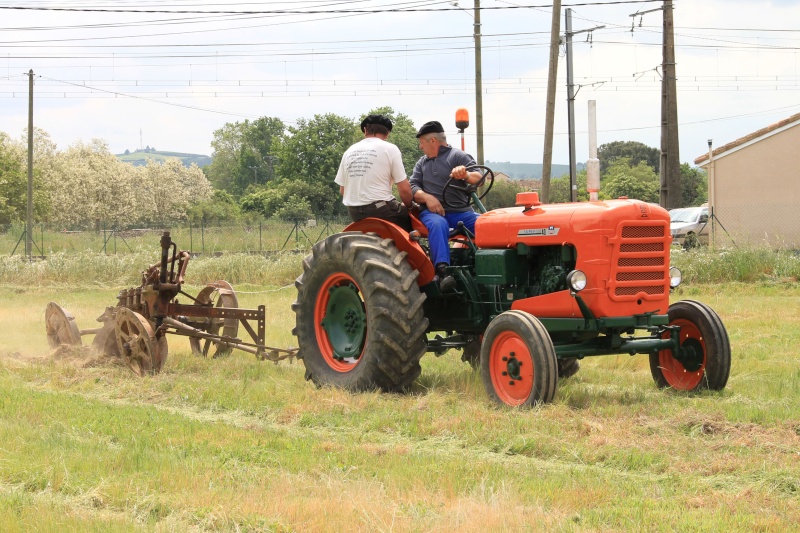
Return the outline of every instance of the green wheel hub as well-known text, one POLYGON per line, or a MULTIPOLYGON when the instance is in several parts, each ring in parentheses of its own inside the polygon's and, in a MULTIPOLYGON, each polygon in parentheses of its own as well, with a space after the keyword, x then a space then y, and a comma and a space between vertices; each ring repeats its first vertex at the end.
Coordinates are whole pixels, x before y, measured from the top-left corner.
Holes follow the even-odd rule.
POLYGON ((320 324, 326 332, 333 352, 333 358, 339 361, 352 358, 358 359, 362 351, 366 335, 366 313, 357 288, 353 283, 330 287, 325 315, 320 324))

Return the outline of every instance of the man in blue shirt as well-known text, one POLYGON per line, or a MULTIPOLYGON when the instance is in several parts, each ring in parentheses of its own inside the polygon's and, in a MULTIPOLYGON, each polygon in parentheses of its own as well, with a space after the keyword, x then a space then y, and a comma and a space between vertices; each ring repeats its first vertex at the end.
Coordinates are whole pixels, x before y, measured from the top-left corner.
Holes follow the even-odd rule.
POLYGON ((464 152, 447 144, 444 128, 438 121, 425 122, 416 135, 419 140, 419 146, 425 155, 415 164, 410 183, 414 201, 424 206, 419 217, 428 230, 428 241, 440 288, 444 293, 455 289, 455 281, 452 276, 447 276, 445 269, 450 263, 449 240, 449 229, 457 227, 459 222, 463 222, 466 228, 474 234, 477 215, 470 205, 470 197, 462 191, 452 187, 447 190, 447 209, 442 206, 442 196, 445 185, 449 179, 462 180, 472 184, 479 182, 483 174, 475 171, 469 172, 466 168, 476 164, 473 158, 464 152))

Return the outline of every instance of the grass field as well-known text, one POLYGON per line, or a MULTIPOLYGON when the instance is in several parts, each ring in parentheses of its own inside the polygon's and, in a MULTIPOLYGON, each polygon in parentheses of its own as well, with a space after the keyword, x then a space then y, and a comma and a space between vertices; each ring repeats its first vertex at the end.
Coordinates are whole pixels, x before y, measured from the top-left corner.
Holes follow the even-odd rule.
MULTIPOLYGON (((3 531, 782 531, 797 530, 800 517, 800 288, 796 283, 697 285, 681 289, 673 299, 699 299, 720 313, 731 337, 733 361, 729 386, 720 393, 685 394, 655 389, 646 356, 585 359, 577 376, 560 382, 554 403, 531 410, 501 409, 489 403, 479 377, 455 353, 422 358, 423 372, 411 395, 355 394, 316 388, 304 379, 303 364, 259 362, 245 352, 212 361, 191 355, 185 339, 170 337, 170 357, 160 375, 142 380, 118 363, 83 349, 50 351, 45 340, 43 319, 46 303, 54 300, 72 312, 81 328, 90 328, 105 306, 113 303, 116 290, 46 282, 0 285, 0 522, 3 531)), ((294 288, 282 286, 290 274, 283 273, 276 284, 236 286, 242 308, 267 304, 269 345, 292 346, 294 288)))

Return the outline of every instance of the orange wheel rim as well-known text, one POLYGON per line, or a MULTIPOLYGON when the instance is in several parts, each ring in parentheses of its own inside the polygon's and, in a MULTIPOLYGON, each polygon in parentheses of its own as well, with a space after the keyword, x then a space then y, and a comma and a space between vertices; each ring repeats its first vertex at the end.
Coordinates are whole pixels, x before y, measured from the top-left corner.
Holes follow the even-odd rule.
MULTIPOLYGON (((663 350, 659 352, 659 366, 663 376, 671 388, 679 390, 694 390, 701 382, 705 373, 705 369, 707 358, 707 350, 705 340, 702 334, 695 324, 685 319, 677 319, 669 324, 675 326, 680 326, 680 343, 683 347, 687 341, 693 346, 698 346, 702 351, 702 360, 697 369, 687 370, 683 363, 673 357, 672 350, 663 350)), ((668 339, 670 334, 666 331, 663 338, 668 339)))
POLYGON ((354 369, 360 361, 366 338, 366 316, 360 295, 361 291, 353 278, 346 274, 337 272, 329 276, 320 287, 314 307, 314 324, 316 337, 321 354, 328 365, 335 371, 345 373, 354 369))
POLYGON ((510 331, 504 331, 495 338, 492 344, 489 359, 489 370, 495 392, 501 401, 508 405, 514 406, 523 404, 532 394, 535 371, 529 348, 523 339, 515 333, 510 331))

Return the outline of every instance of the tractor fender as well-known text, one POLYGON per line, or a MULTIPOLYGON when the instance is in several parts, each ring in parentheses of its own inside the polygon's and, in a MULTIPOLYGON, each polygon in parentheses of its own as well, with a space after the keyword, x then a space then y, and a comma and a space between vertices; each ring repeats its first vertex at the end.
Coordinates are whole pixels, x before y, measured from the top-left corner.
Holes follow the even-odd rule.
POLYGON ((343 231, 358 231, 364 233, 374 233, 383 238, 392 239, 399 250, 407 253, 408 261, 412 268, 420 272, 416 282, 421 287, 433 281, 435 276, 435 269, 430 259, 419 243, 411 240, 408 233, 398 226, 385 220, 374 218, 366 218, 350 224, 343 231))

